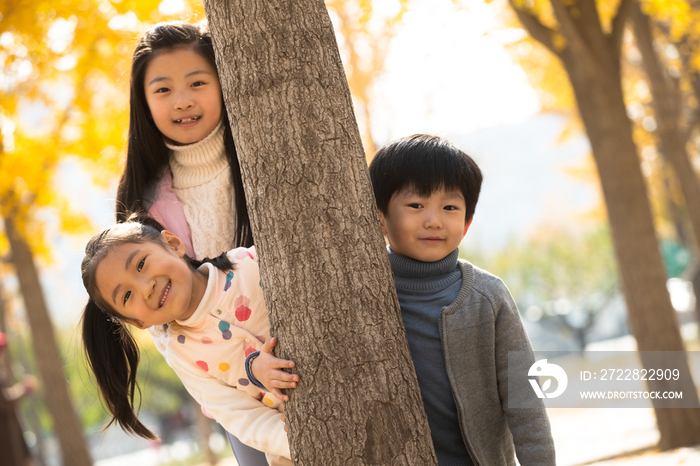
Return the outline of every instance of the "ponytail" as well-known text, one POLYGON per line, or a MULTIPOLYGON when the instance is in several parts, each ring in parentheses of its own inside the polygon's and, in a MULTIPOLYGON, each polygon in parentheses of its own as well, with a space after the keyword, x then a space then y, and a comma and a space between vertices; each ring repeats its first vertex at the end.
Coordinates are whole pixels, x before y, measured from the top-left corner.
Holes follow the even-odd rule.
POLYGON ((136 413, 141 406, 135 406, 135 394, 140 392, 136 379, 139 356, 138 346, 126 326, 117 319, 103 312, 91 298, 84 309, 82 320, 82 334, 85 353, 88 364, 95 376, 100 392, 108 410, 113 415, 105 429, 114 423, 119 424, 124 431, 152 441, 159 438, 139 421, 136 413))
POLYGON ((210 263, 211 264, 218 269, 225 272, 234 270, 235 266, 228 257, 226 251, 220 255, 214 258, 204 258, 200 260, 195 259, 185 255, 184 258, 192 268, 197 269, 202 265, 206 263, 210 263))

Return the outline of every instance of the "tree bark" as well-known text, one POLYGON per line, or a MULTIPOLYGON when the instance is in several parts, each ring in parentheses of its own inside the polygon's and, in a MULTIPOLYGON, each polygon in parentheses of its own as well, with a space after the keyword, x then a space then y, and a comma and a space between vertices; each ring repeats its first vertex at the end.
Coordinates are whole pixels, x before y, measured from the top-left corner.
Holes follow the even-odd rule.
POLYGON ((279 356, 295 360, 301 380, 297 389, 291 391, 285 414, 293 462, 298 465, 422 465, 437 464, 404 331, 359 134, 331 23, 322 0, 205 0, 205 8, 214 40, 220 78, 236 144, 260 263, 262 282, 273 334, 280 338, 279 356))
POLYGON ((32 335, 33 344, 40 372, 47 405, 53 419, 54 429, 60 445, 63 466, 90 466, 92 462, 83 434, 81 425, 75 411, 69 393, 66 378, 62 369, 64 365, 60 356, 54 333, 31 250, 16 228, 14 219, 7 215, 4 219, 5 230, 11 250, 11 262, 15 269, 24 301, 32 335))
MULTIPOLYGON (((557 47, 553 38, 556 33, 542 25, 534 15, 518 7, 511 1, 517 15, 533 37, 541 42, 561 59, 573 87, 579 112, 587 132, 603 190, 631 330, 636 339, 639 351, 685 351, 676 316, 665 285, 666 279, 644 180, 632 135, 632 128, 626 112, 621 85, 619 49, 626 11, 631 5, 630 0, 623 0, 610 34, 604 34, 599 20, 594 0, 576 0, 565 3, 561 0, 551 0, 560 29, 567 42, 564 47, 557 47)), ((660 435, 659 447, 663 450, 700 443, 700 405, 692 378, 681 385, 664 382, 647 382, 650 390, 683 390, 684 399, 696 407, 685 409, 665 409, 654 407, 660 435)), ((684 358, 686 373, 690 373, 684 358)))

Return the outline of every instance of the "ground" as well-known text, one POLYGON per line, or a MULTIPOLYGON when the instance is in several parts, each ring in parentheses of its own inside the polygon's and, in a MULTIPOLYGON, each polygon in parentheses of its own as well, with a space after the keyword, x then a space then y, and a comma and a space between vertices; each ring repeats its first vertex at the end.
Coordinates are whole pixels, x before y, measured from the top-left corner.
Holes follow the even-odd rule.
MULTIPOLYGON (((690 466, 700 465, 700 445, 663 452, 658 451, 655 447, 659 440, 653 408, 642 408, 591 409, 571 408, 548 409, 556 449, 558 466, 674 466, 681 465, 690 466)), ((219 466, 238 466, 234 458, 228 458, 219 462, 219 466)), ((696 342, 689 349, 698 350, 696 342)))
MULTIPOLYGON (((571 462, 566 462, 558 461, 559 465, 567 464, 573 466, 672 466, 691 466, 700 465, 700 445, 690 448, 682 448, 666 452, 660 452, 652 447, 646 449, 642 449, 626 453, 619 453, 605 459, 598 458, 591 461, 571 462)), ((230 457, 219 462, 217 466, 239 466, 234 458, 230 457)), ((581 447, 582 451, 586 447, 593 447, 595 450, 595 444, 585 444, 582 439, 581 447)), ((206 463, 197 466, 209 466, 206 463)))
POLYGON ((665 452, 658 451, 655 447, 659 439, 652 408, 622 408, 618 409, 566 409, 548 410, 557 452, 557 466, 582 466, 586 465, 607 466, 653 466, 700 465, 700 445, 690 448, 683 448, 665 452))

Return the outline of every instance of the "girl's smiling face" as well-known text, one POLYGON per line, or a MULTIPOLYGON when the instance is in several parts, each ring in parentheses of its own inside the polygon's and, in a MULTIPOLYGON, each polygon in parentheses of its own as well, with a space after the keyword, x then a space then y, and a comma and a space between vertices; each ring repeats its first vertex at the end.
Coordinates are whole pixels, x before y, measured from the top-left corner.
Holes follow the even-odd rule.
POLYGON ((161 325, 176 320, 185 320, 193 314, 204 295, 207 279, 202 273, 194 270, 182 259, 184 255, 184 243, 170 232, 162 231, 163 244, 150 241, 142 243, 127 243, 116 246, 110 250, 97 266, 95 273, 95 281, 99 292, 103 300, 128 322, 142 329, 155 325, 161 325))
POLYGON ((145 95, 151 115, 157 128, 166 137, 179 145, 192 144, 208 136, 218 124, 222 116, 223 107, 221 87, 216 69, 203 57, 197 53, 190 47, 184 47, 156 54, 147 66, 144 82, 145 95))

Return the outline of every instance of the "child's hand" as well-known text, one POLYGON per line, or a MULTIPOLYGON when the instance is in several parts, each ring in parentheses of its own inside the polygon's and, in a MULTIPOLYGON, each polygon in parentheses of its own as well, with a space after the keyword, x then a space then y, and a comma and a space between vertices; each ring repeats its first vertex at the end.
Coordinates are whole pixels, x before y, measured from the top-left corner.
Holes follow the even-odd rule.
POLYGON ((291 374, 280 369, 283 368, 293 368, 296 364, 292 361, 286 360, 275 357, 273 353, 273 349, 277 342, 277 338, 274 337, 266 341, 259 354, 251 363, 251 371, 254 377, 267 389, 280 400, 284 401, 288 401, 289 397, 283 394, 280 389, 287 388, 295 388, 299 377, 297 374, 291 374))

